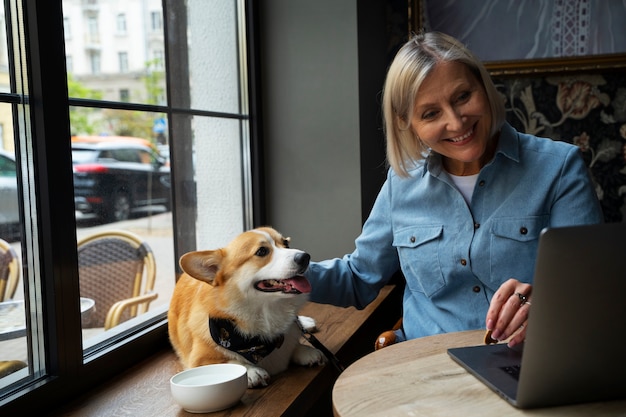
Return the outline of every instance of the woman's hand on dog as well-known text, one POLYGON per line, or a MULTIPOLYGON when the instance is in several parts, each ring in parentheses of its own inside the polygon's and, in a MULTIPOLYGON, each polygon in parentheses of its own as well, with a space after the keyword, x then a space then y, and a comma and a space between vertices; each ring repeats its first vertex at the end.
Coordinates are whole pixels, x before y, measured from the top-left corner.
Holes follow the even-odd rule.
POLYGON ((490 337, 497 341, 501 341, 509 339, 508 346, 512 347, 519 344, 525 340, 527 321, 530 308, 530 298, 532 287, 530 284, 524 283, 516 279, 511 278, 501 285, 492 298, 486 318, 486 329, 491 332, 490 337))

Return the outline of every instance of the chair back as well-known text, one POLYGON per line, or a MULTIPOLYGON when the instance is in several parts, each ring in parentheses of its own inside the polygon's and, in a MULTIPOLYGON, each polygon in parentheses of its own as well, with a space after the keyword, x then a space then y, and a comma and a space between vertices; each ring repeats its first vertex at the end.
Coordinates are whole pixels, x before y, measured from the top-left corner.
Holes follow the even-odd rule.
POLYGON ((4 240, 0 239, 0 302, 9 300, 13 298, 16 292, 20 274, 20 264, 18 256, 10 244, 4 240))
POLYGON ((78 241, 78 257, 80 292, 81 297, 92 298, 95 302, 94 310, 83 323, 83 327, 112 327, 135 316, 148 310, 150 302, 157 296, 139 299, 143 295, 153 293, 156 274, 156 265, 152 251, 148 244, 136 234, 121 230, 114 230, 93 234, 78 241), (129 300, 142 301, 129 304, 115 313, 117 306, 120 302, 129 300), (119 316, 111 322, 111 314, 116 314, 119 316))

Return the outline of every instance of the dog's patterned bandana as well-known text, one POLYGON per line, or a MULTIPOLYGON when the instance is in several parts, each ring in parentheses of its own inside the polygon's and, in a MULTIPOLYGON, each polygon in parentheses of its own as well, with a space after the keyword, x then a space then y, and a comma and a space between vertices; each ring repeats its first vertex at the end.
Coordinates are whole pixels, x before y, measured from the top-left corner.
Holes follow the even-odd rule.
POLYGON ((225 348, 241 355, 249 361, 256 364, 267 356, 275 349, 280 348, 284 340, 284 335, 281 335, 274 339, 269 341, 259 336, 249 337, 240 334, 234 321, 227 319, 213 318, 209 318, 209 327, 212 338, 219 345, 225 348))

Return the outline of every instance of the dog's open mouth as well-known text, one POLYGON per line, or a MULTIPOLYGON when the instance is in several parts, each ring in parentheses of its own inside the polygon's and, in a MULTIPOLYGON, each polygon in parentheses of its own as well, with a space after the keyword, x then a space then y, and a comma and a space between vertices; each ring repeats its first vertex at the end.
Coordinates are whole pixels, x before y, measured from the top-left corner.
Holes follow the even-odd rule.
POLYGON ((311 290, 311 286, 308 280, 303 276, 295 276, 287 279, 272 279, 259 281, 255 285, 255 289, 265 292, 281 292, 291 294, 309 293, 311 290))

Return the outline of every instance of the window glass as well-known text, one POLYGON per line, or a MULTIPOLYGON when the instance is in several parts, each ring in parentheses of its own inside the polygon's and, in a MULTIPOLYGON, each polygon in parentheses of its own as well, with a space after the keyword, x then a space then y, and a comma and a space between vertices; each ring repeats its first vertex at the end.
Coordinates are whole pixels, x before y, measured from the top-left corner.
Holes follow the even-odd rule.
MULTIPOLYGON (((152 326, 165 327, 165 316, 179 271, 177 260, 185 251, 222 246, 234 235, 251 226, 250 149, 243 0, 199 0, 135 0, 61 1, 63 16, 45 36, 64 46, 66 67, 57 63, 53 72, 67 77, 68 97, 57 98, 69 116, 69 133, 47 132, 30 136, 32 120, 49 120, 58 116, 44 114, 50 105, 31 109, 28 89, 26 35, 41 31, 29 30, 18 0, 0 0, 0 157, 0 181, 7 180, 0 197, 0 235, 17 261, 17 283, 0 307, 10 307, 18 313, 12 316, 0 308, 0 360, 16 366, 0 374, 0 407, 28 383, 41 387, 49 383, 61 390, 78 388, 63 382, 96 369, 120 367, 111 357, 121 345, 136 343, 141 331, 152 326), (40 235, 53 241, 52 233, 40 233, 46 218, 55 219, 66 207, 72 215, 61 224, 76 235, 76 254, 64 244, 61 256, 52 244, 40 243, 40 235), (55 140, 68 160, 65 189, 46 189, 45 155, 58 155, 55 140), (48 202, 59 195, 59 211, 40 203, 36 190, 43 190, 48 202), (123 241, 120 246, 112 239, 114 234, 123 241), (93 246, 98 239, 104 240, 104 246, 93 246)), ((34 75, 48 73, 49 62, 37 55, 31 64, 34 75)), ((51 79, 36 77, 43 85, 51 79)), ((45 85, 36 94, 46 95, 45 85)))
POLYGON ((37 284, 33 280, 34 263, 31 252, 26 250, 32 240, 24 235, 25 225, 23 207, 34 210, 25 200, 30 193, 27 180, 31 162, 23 150, 27 147, 27 131, 16 121, 21 120, 28 111, 27 106, 22 103, 23 92, 18 90, 27 75, 20 72, 23 67, 13 65, 23 51, 13 41, 11 45, 16 56, 8 57, 10 36, 17 36, 19 27, 9 26, 5 14, 8 10, 19 19, 20 11, 15 4, 6 5, 1 0, 0 19, 3 28, 7 27, 8 31, 0 31, 0 127, 0 393, 6 388, 31 378, 43 369, 44 359, 41 348, 41 305, 37 301, 37 284), (27 291, 27 281, 30 285, 30 291, 27 291))
MULTIPOLYGON (((239 113, 241 106, 241 72, 245 65, 240 60, 238 45, 241 39, 236 26, 231 23, 237 21, 237 10, 235 1, 212 0, 191 0, 186 2, 189 31, 183 35, 188 37, 187 43, 188 47, 186 52, 189 72, 184 79, 187 81, 185 87, 190 93, 190 101, 185 100, 185 96, 176 94, 172 96, 174 106, 182 108, 190 107, 210 111, 233 113, 239 113), (206 78, 207 73, 212 75, 206 78)), ((178 60, 186 57, 177 57, 178 60)))
MULTIPOLYGON (((0 149, 0 365, 4 365, 12 373, 6 372, 7 378, 3 378, 3 371, 0 367, 0 388, 13 382, 19 377, 27 376, 28 350, 26 334, 26 309, 24 299, 24 280, 22 276, 22 248, 20 240, 21 221, 17 172, 12 131, 10 127, 3 129, 2 145, 0 149)), ((0 102, 0 118, 5 121, 11 119, 12 112, 10 104, 0 102)))
MULTIPOLYGON (((123 2, 108 0, 89 3, 63 0, 64 26, 73 30, 72 36, 65 35, 66 56, 73 58, 68 70, 71 81, 92 91, 99 91, 102 100, 152 104, 164 104, 165 78, 163 57, 164 45, 164 28, 162 24, 162 0, 127 0, 123 2)), ((70 97, 83 99, 82 90, 70 88, 70 97)))
POLYGON ((70 113, 70 119, 78 124, 72 126, 72 155, 77 228, 80 292, 85 310, 82 314, 83 346, 88 349, 138 323, 155 314, 166 312, 175 279, 175 262, 172 214, 171 176, 169 163, 159 150, 166 141, 165 133, 154 128, 155 122, 165 119, 163 114, 129 110, 76 107, 70 113), (120 242, 118 248, 115 238, 126 239, 126 236, 114 236, 119 231, 132 233, 138 242, 120 242), (138 305, 132 304, 141 298, 153 296, 152 300, 138 305), (99 135, 77 134, 81 132, 99 132, 99 135), (88 240, 95 236, 100 236, 100 242, 88 240), (117 317, 114 313, 117 307, 121 313, 117 317))
POLYGON ((72 56, 73 70, 67 75, 70 102, 80 104, 71 107, 70 116, 77 228, 80 295, 86 307, 82 314, 83 344, 86 358, 113 337, 166 312, 177 274, 177 256, 188 249, 216 247, 251 222, 251 212, 243 207, 250 203, 249 166, 241 166, 248 158, 241 153, 248 149, 248 116, 241 110, 246 107, 242 56, 237 1, 215 1, 167 2, 169 12, 179 17, 175 22, 187 22, 187 26, 169 27, 171 31, 180 35, 169 50, 180 54, 180 45, 186 45, 184 59, 171 58, 165 66, 164 19, 160 0, 129 0, 123 3, 104 0, 90 6, 88 14, 75 12, 83 6, 71 1, 64 2, 64 14, 73 28, 86 27, 85 38, 99 41, 99 48, 80 49, 74 39, 66 42, 66 52, 72 56), (90 250, 91 238, 113 231, 132 232, 146 247, 135 251, 147 251, 137 282, 129 255, 117 252, 111 240, 105 250, 90 250), (78 63, 98 56, 101 76, 94 76, 94 68, 81 68, 78 63), (129 37, 101 29, 119 24, 123 15, 129 37), (162 107, 163 113, 146 111, 141 104, 162 107), (169 79, 172 108, 167 107, 166 83, 169 79), (117 100, 126 104, 112 108, 106 103, 117 100), (205 116, 207 109, 220 111, 214 116, 205 116), (123 281, 114 283, 112 276, 123 281), (178 229, 177 239, 172 231, 178 229))
POLYGON ((51 10, 61 3, 63 16, 47 21, 53 31, 28 30, 37 20, 22 17, 19 0, 0 0, 0 21, 8 30, 0 32, 0 185, 0 235, 17 261, 17 278, 8 281, 0 268, 0 281, 5 299, 0 298, 0 363, 9 363, 13 367, 0 369, 0 415, 5 405, 26 391, 28 400, 59 390, 74 393, 81 387, 67 381, 95 372, 94 380, 121 365, 112 357, 139 352, 140 339, 148 340, 166 327, 165 316, 179 270, 177 259, 188 250, 215 248, 252 225, 250 147, 243 0, 96 0, 51 0, 33 3, 33 8, 51 10), (67 53, 54 64, 43 58, 42 35, 67 53), (59 86, 58 77, 42 77, 43 73, 67 77, 68 98, 56 93, 50 100, 50 85, 59 86), (61 241, 73 243, 75 230, 76 248, 55 244, 57 227, 65 228, 61 241), (36 93, 29 97, 26 69, 32 66, 36 93), (64 180, 55 181, 49 172, 68 163, 64 180), (59 102, 64 118, 44 113, 59 102), (27 103, 39 100, 46 105, 30 108, 27 103), (41 37, 29 46, 28 34, 41 37), (47 128, 52 120, 60 120, 55 129, 47 128), (18 314, 9 317, 8 306, 18 314), (52 391, 38 389, 53 384, 52 391))

